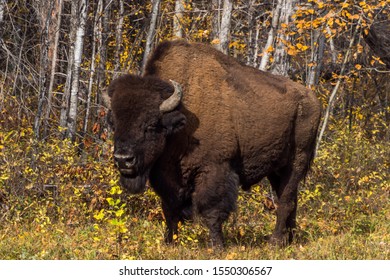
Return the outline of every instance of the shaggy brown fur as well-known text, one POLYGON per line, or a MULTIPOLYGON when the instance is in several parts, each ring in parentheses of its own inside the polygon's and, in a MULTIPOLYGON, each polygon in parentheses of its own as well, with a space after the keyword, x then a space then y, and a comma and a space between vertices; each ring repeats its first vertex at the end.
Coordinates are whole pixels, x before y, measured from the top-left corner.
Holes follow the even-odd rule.
POLYGON ((114 103, 120 103, 121 109, 112 107, 117 123, 128 132, 116 133, 116 144, 119 138, 127 139, 132 138, 136 127, 165 116, 159 116, 157 109, 162 100, 167 98, 165 88, 172 90, 166 82, 160 90, 150 90, 160 79, 164 81, 174 80, 182 85, 184 95, 181 106, 169 114, 175 113, 180 122, 169 120, 170 125, 184 129, 175 129, 176 133, 166 133, 164 137, 159 138, 159 144, 134 143, 130 146, 143 146, 137 150, 141 153, 151 149, 157 150, 147 169, 152 186, 161 197, 168 228, 167 242, 172 241, 173 234, 177 233, 177 222, 188 216, 192 209, 201 216, 210 230, 211 240, 214 245, 223 245, 222 224, 235 208, 239 184, 246 190, 267 176, 278 197, 277 222, 271 238, 272 242, 285 245, 292 240, 292 232, 296 225, 297 190, 299 182, 304 178, 313 157, 316 135, 320 117, 320 105, 314 94, 301 85, 283 77, 277 76, 243 65, 209 46, 201 44, 190 44, 182 41, 160 43, 147 64, 145 76, 141 78, 127 77, 115 82, 111 89, 114 103), (139 84, 132 86, 128 85, 127 79, 139 79, 139 84))

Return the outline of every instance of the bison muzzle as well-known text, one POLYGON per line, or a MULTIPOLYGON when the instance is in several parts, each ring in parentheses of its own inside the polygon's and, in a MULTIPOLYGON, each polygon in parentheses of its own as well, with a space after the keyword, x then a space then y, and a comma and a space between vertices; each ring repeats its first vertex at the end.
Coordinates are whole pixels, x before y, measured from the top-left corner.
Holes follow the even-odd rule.
POLYGON ((246 66, 204 44, 190 44, 183 41, 173 41, 160 44, 149 59, 144 76, 126 75, 115 80, 110 84, 107 97, 113 122, 114 134, 114 161, 121 175, 120 184, 131 193, 143 193, 148 179, 155 192, 161 197, 167 228, 166 242, 171 242, 178 231, 178 223, 195 213, 201 217, 210 231, 211 243, 216 246, 224 245, 222 226, 236 206, 239 186, 247 190, 264 177, 268 178, 277 196, 278 201, 276 226, 270 239, 274 243, 285 245, 291 242, 296 219, 298 184, 305 176, 313 159, 316 136, 320 117, 320 105, 314 94, 303 86, 283 77, 277 76, 246 66))

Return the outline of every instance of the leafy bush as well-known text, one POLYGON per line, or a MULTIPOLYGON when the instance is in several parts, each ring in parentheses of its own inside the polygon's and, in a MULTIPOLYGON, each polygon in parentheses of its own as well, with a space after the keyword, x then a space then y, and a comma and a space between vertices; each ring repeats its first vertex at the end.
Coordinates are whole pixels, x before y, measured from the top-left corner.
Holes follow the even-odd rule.
POLYGON ((389 197, 389 167, 387 143, 383 137, 374 137, 358 126, 354 126, 350 130, 344 123, 333 120, 326 140, 322 143, 311 172, 300 189, 296 241, 287 249, 276 249, 266 243, 266 236, 272 232, 275 222, 275 206, 269 184, 265 179, 259 186, 254 186, 251 193, 240 192, 237 213, 233 214, 224 228, 228 246, 225 251, 216 251, 208 247, 208 231, 199 221, 180 224, 180 234, 174 238, 177 246, 166 246, 164 242, 165 224, 159 198, 149 187, 144 195, 132 196, 124 193, 118 185, 118 174, 112 163, 112 142, 108 140, 90 146, 81 153, 78 147, 67 140, 61 140, 57 137, 38 141, 34 137, 30 122, 25 119, 8 118, 3 116, 0 121, 3 128, 0 132, 0 258, 5 259, 249 259, 253 258, 276 259, 298 258, 303 259, 389 259, 390 227, 388 220, 390 214, 389 197))

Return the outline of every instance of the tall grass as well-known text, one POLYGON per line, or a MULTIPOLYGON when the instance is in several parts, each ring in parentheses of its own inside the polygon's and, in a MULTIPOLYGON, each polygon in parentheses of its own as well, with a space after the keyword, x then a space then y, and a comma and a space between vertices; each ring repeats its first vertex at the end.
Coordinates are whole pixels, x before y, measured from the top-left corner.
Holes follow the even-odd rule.
POLYGON ((240 192, 237 210, 231 217, 224 227, 227 243, 226 250, 214 250, 208 246, 208 233, 200 221, 180 224, 180 233, 172 246, 165 245, 163 241, 165 226, 159 199, 151 189, 141 196, 128 196, 122 192, 117 183, 118 175, 113 166, 109 141, 93 146, 81 156, 76 153, 75 146, 67 141, 58 140, 34 141, 31 127, 26 124, 16 130, 9 126, 0 132, 0 259, 390 259, 390 210, 389 195, 390 189, 388 143, 368 136, 358 128, 347 131, 339 127, 334 127, 328 139, 323 143, 307 179, 300 188, 299 197, 298 222, 295 241, 286 248, 277 248, 267 244, 266 237, 271 233, 275 223, 275 211, 270 199, 271 195, 267 180, 254 187, 251 193, 240 192))

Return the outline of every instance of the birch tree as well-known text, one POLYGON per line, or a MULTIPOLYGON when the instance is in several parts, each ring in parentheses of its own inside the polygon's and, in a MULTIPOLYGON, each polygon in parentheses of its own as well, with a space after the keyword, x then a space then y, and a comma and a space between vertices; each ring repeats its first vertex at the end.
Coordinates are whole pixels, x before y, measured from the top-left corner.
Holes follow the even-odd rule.
POLYGON ((316 154, 318 150, 328 122, 333 107, 333 103, 337 94, 339 88, 342 82, 344 73, 346 69, 347 64, 350 59, 351 53, 352 48, 355 42, 355 40, 360 29, 361 19, 360 17, 354 32, 350 41, 349 46, 346 52, 340 72, 339 77, 329 97, 327 108, 326 108, 322 123, 320 127, 320 129, 316 145, 316 154))
MULTIPOLYGON (((84 137, 87 133, 90 115, 92 98, 92 94, 93 86, 96 81, 95 79, 96 73, 96 61, 97 39, 101 37, 99 29, 99 22, 101 21, 103 6, 103 0, 98 0, 96 12, 94 16, 93 31, 93 36, 91 50, 92 54, 91 55, 91 60, 89 77, 87 97, 86 110, 83 126, 83 135, 84 137)), ((122 2, 123 5, 123 1, 122 2)))
MULTIPOLYGON (((0 44, 2 44, 2 37, 4 30, 3 24, 4 14, 5 4, 5 0, 0 0, 0 44)), ((0 80, 0 109, 4 108, 3 107, 4 95, 4 87, 5 79, 6 75, 3 76, 5 77, 0 80)), ((4 59, 1 52, 2 52, 1 47, 0 49, 0 57, 2 57, 4 61, 4 59)))
POLYGON ((120 56, 123 48, 122 45, 123 40, 122 39, 123 22, 124 16, 124 1, 122 0, 118 0, 118 7, 119 5, 118 13, 118 17, 116 29, 116 41, 115 62, 115 66, 113 76, 114 80, 117 76, 118 77, 121 66, 121 61, 120 56))
POLYGON ((210 3, 211 21, 211 36, 210 36, 212 44, 214 42, 219 42, 220 25, 220 20, 221 16, 220 15, 220 8, 221 0, 211 0, 210 3))
MULTIPOLYGON (((5 1, 6 0, 0 0, 0 24, 2 24, 4 17, 5 1)), ((0 34, 1 35, 1 32, 0 34)), ((0 38, 1 40, 1 37, 0 38)))
POLYGON ((175 3, 175 12, 173 22, 173 31, 174 37, 179 38, 183 38, 183 28, 182 24, 184 9, 184 0, 176 0, 175 3))
MULTIPOLYGON (((63 0, 55 0, 54 8, 53 9, 54 19, 56 19, 56 25, 53 24, 52 32, 54 32, 51 37, 53 38, 53 43, 50 45, 52 46, 49 50, 49 58, 51 61, 49 85, 48 86, 48 95, 47 106, 45 116, 45 123, 48 123, 52 109, 53 95, 53 89, 55 80, 57 65, 57 55, 59 43, 60 35, 61 20, 63 5, 63 0)), ((45 138, 47 134, 48 126, 49 125, 45 125, 44 136, 45 138)))
POLYGON ((157 22, 157 20, 159 12, 160 0, 153 0, 152 5, 151 20, 150 18, 149 29, 147 35, 145 49, 143 57, 142 67, 142 71, 143 73, 146 66, 146 63, 150 53, 153 46, 153 41, 155 37, 157 22))
POLYGON ((36 138, 39 138, 40 134, 41 121, 43 112, 44 104, 47 98, 48 85, 47 84, 47 75, 49 68, 49 56, 50 34, 50 21, 53 8, 55 2, 50 0, 45 1, 43 0, 37 3, 38 7, 36 8, 40 16, 41 32, 41 45, 39 75, 39 88, 38 103, 37 112, 35 116, 34 125, 34 133, 36 138))
POLYGON ((311 55, 310 64, 307 77, 306 84, 309 88, 313 88, 314 86, 318 84, 321 68, 322 70, 322 62, 324 54, 325 44, 325 38, 320 30, 315 30, 312 32, 311 39, 311 55))
POLYGON ((291 17, 293 13, 293 9, 296 3, 296 0, 281 0, 283 1, 278 1, 278 5, 282 5, 278 8, 280 9, 279 13, 278 26, 276 30, 279 30, 279 32, 274 32, 276 33, 275 44, 274 61, 271 68, 271 73, 286 76, 288 75, 289 65, 289 57, 287 53, 287 46, 290 41, 290 37, 288 34, 288 29, 291 21, 291 17))
POLYGON ((100 90, 104 87, 106 79, 106 73, 105 71, 107 59, 107 44, 108 36, 110 28, 109 24, 111 12, 111 5, 112 1, 106 0, 99 0, 97 8, 97 15, 99 15, 97 19, 97 28, 95 33, 97 42, 97 57, 98 61, 97 70, 97 80, 96 82, 98 90, 97 99, 98 97, 97 103, 101 103, 99 99, 100 95, 100 90))
POLYGON ((77 121, 78 98, 79 88, 80 68, 83 50, 84 37, 85 33, 85 26, 86 22, 88 1, 86 0, 74 0, 76 5, 78 1, 78 11, 77 28, 76 32, 74 53, 73 62, 73 71, 70 95, 69 110, 67 121, 68 136, 72 141, 76 141, 77 121))
POLYGON ((247 13, 248 31, 247 38, 248 51, 247 56, 247 65, 250 65, 256 67, 258 51, 259 31, 259 26, 257 26, 256 21, 255 13, 254 0, 249 0, 248 2, 247 13))
POLYGON ((231 21, 231 17, 233 6, 233 0, 224 0, 223 10, 222 14, 221 25, 219 35, 219 42, 218 49, 221 51, 226 54, 228 53, 229 45, 229 40, 231 21))
POLYGON ((61 104, 60 119, 60 126, 63 130, 63 136, 66 136, 67 118, 68 118, 70 97, 71 88, 73 73, 74 58, 75 46, 74 42, 75 40, 77 27, 78 23, 77 24, 78 12, 78 4, 77 0, 72 0, 71 7, 71 22, 69 39, 68 46, 69 44, 68 53, 69 51, 67 62, 67 66, 66 81, 64 87, 64 92, 62 98, 61 104))
POLYGON ((275 7, 272 12, 272 20, 265 47, 263 48, 262 57, 260 62, 259 69, 265 71, 267 68, 271 55, 273 48, 273 46, 277 32, 279 24, 280 15, 282 7, 283 1, 285 0, 277 0, 276 6, 275 7))

